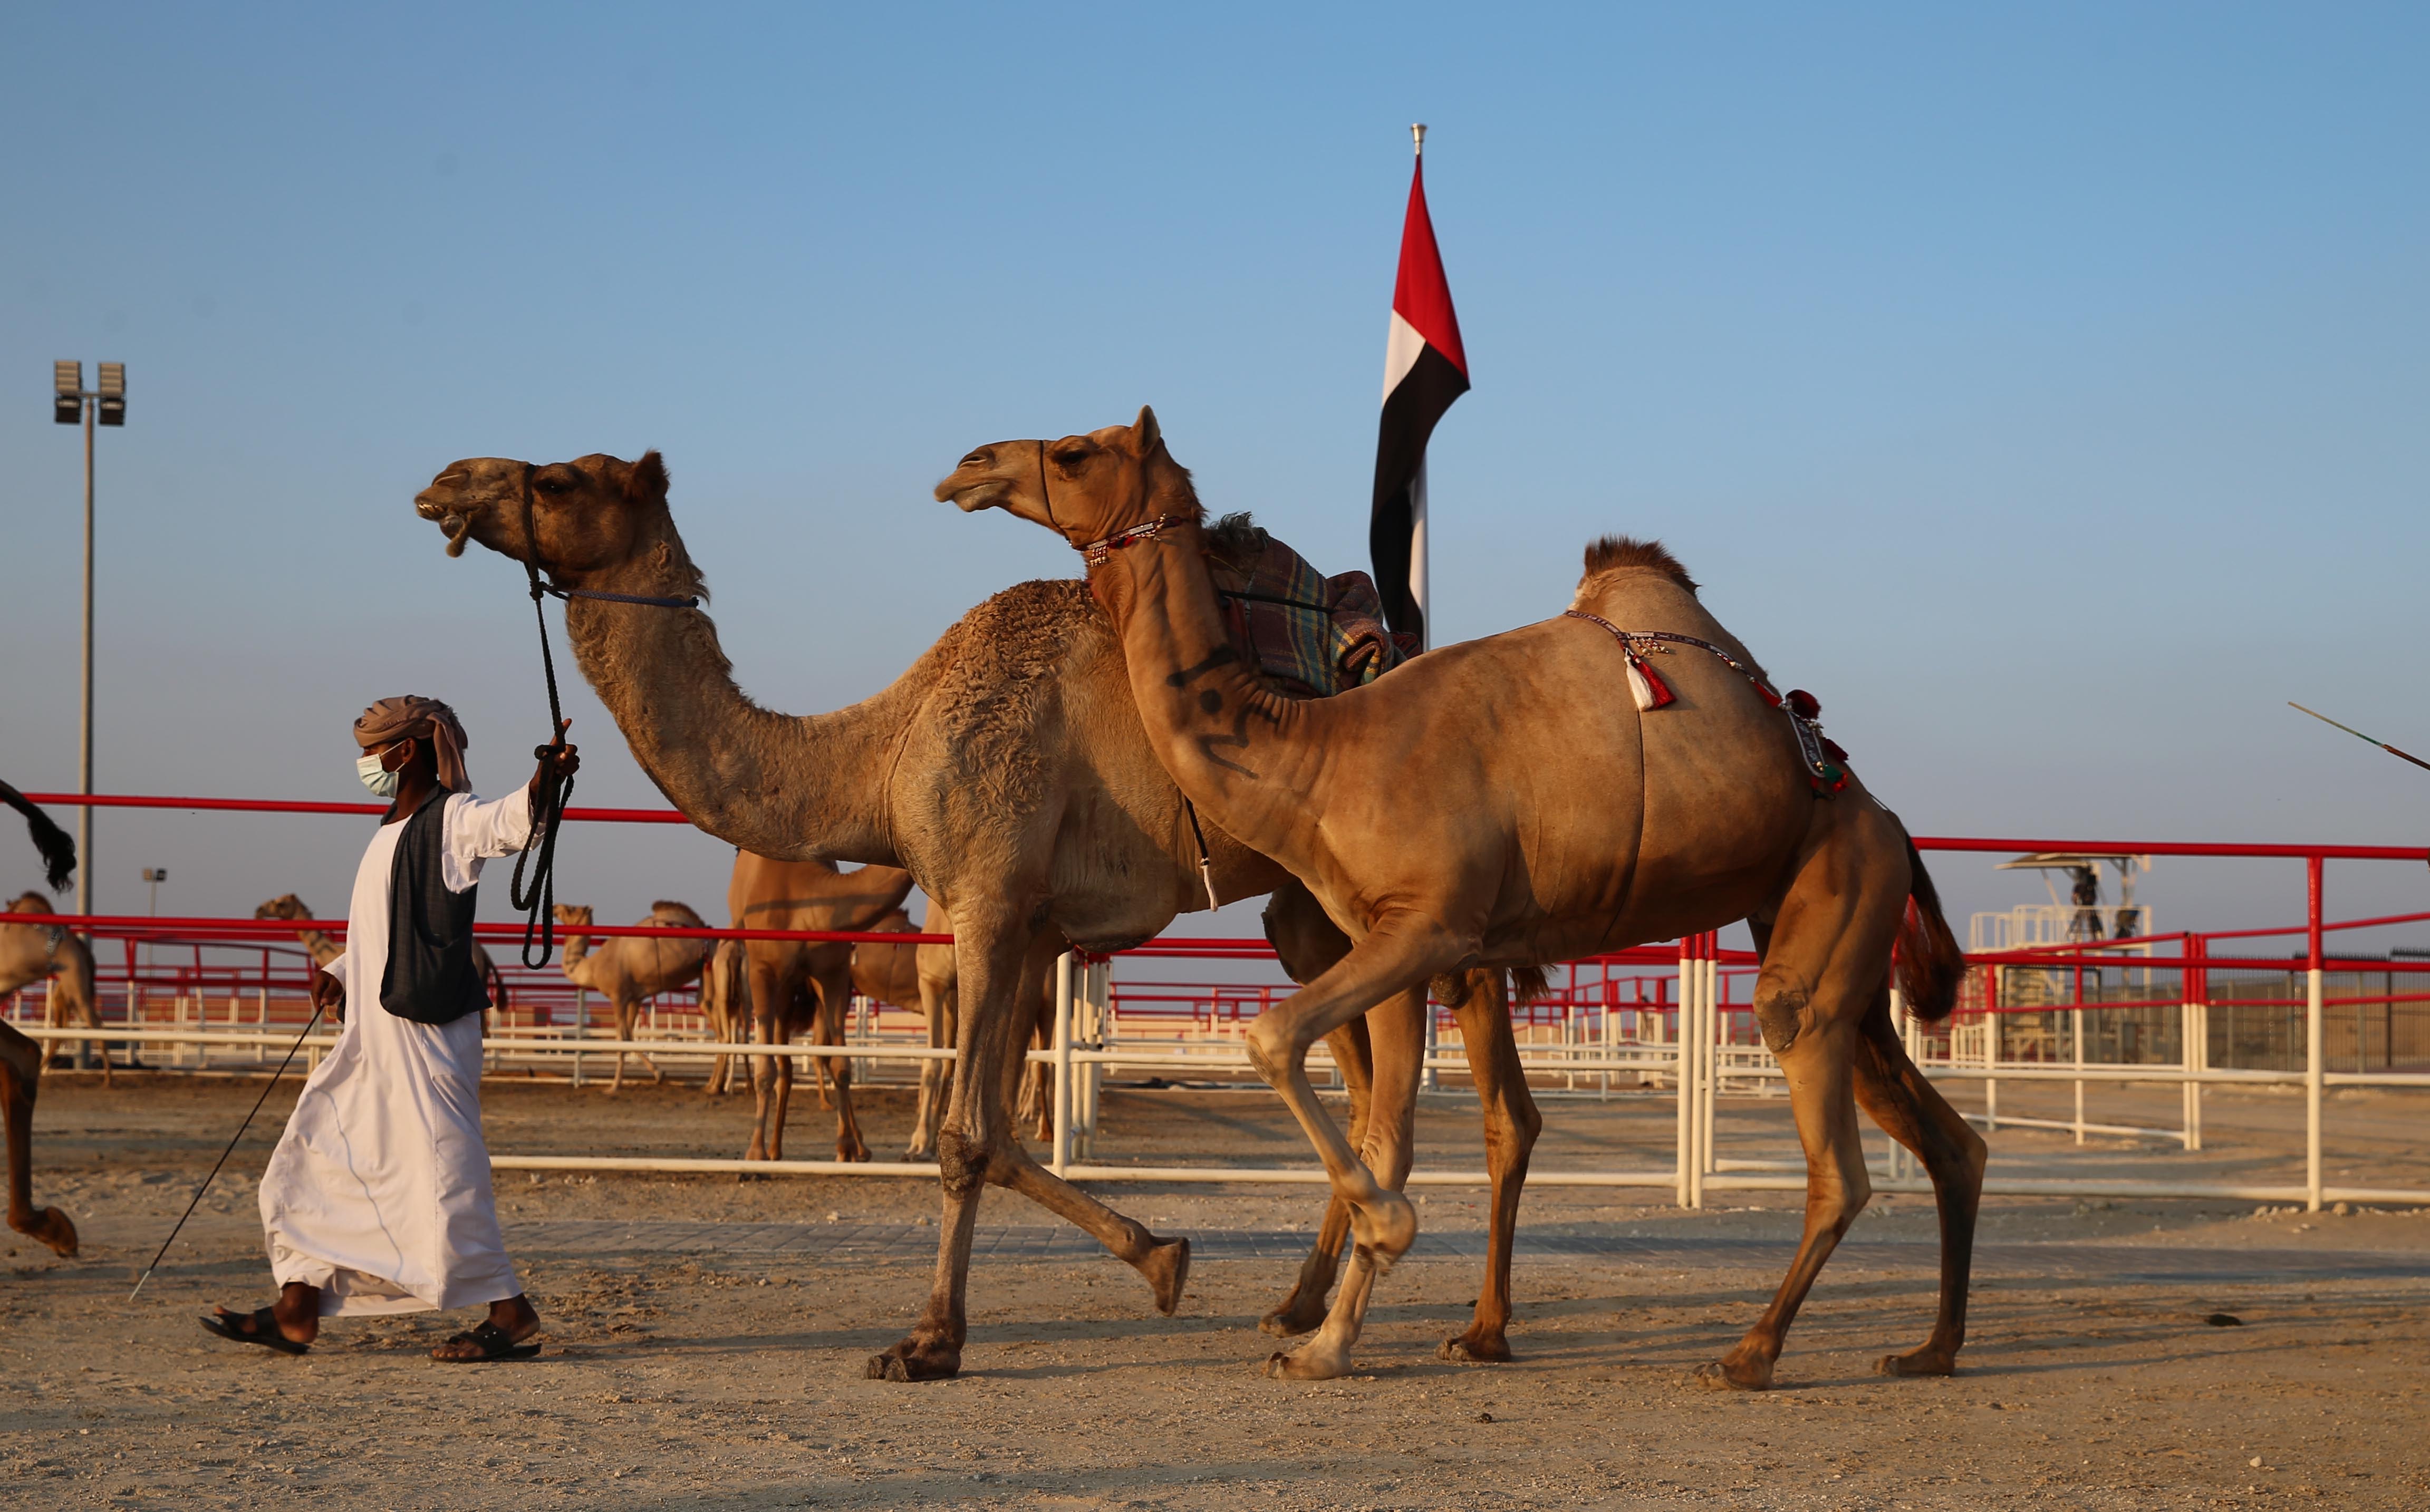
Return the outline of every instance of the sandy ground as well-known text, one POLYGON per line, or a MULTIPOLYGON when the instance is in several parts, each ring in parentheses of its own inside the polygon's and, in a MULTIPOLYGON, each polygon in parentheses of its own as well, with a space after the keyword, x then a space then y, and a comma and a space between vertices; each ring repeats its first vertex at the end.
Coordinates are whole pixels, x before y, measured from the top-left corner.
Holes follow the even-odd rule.
MULTIPOLYGON (((1529 1233, 1777 1239, 1757 1264, 1521 1257, 1515 1365, 1456 1368, 1434 1357, 1474 1295, 1474 1260, 1411 1258, 1381 1282, 1356 1378, 1315 1386, 1265 1381, 1256 1319, 1289 1285, 1290 1260, 1202 1259, 1178 1317, 1155 1317, 1142 1284, 1118 1262, 983 1259, 973 1269, 973 1337, 960 1380, 909 1387, 863 1379, 864 1356, 900 1336, 924 1297, 930 1268, 917 1254, 856 1263, 758 1254, 608 1254, 517 1247, 550 1349, 530 1364, 441 1367, 421 1353, 470 1317, 335 1321, 308 1357, 284 1358, 212 1340, 192 1321, 211 1304, 268 1300, 252 1184, 291 1095, 282 1088, 140 1302, 125 1294, 259 1083, 54 1075, 40 1105, 38 1194, 77 1218, 87 1248, 71 1261, 10 1237, 0 1300, 0 1354, 16 1386, 0 1416, 0 1504, 474 1507, 503 1504, 732 1506, 1517 1507, 1701 1504, 1756 1507, 2205 1506, 2286 1498, 2413 1508, 2430 1504, 2430 1278, 2338 1278, 2360 1253, 2414 1261, 2430 1253, 2430 1215, 2255 1215, 2251 1204, 1993 1200, 1987 1241, 2133 1243, 2213 1257, 2252 1250, 2312 1252, 2320 1274, 2143 1283, 2011 1258, 1979 1277, 1961 1374, 1939 1382, 1877 1378, 1872 1359, 1922 1338, 1933 1277, 1852 1248, 1822 1275, 1767 1395, 1709 1394, 1686 1378, 1735 1339, 1777 1283, 1796 1224, 1788 1198, 1724 1193, 1725 1209, 1687 1214, 1628 1192, 1538 1188, 1523 1212, 1529 1233)), ((916 1180, 508 1177, 499 1182, 506 1230, 565 1219, 933 1223, 934 1188, 916 1180)), ((498 1151, 733 1153, 748 1111, 674 1087, 621 1094, 492 1083, 489 1136, 498 1151)), ((2089 1161, 2144 1176, 2229 1168, 2294 1180, 2285 1098, 2218 1093, 2203 1155, 2147 1141, 2002 1131, 1994 1169, 2063 1173, 2089 1161)), ((1101 1158, 1304 1160, 1299 1134, 1261 1093, 1111 1092, 1101 1158)), ((1667 1160, 1669 1104, 1652 1098, 1550 1105, 1539 1168, 1667 1160)), ((1108 1187, 1109 1201, 1166 1231, 1279 1230, 1314 1221, 1315 1190, 1108 1187)), ((2337 1159, 2376 1181, 2422 1182, 2423 1103, 2375 1094, 2339 1104, 2337 1159)), ((1423 1109, 1422 1160, 1474 1165, 1473 1109, 1447 1097, 1423 1109)), ((1901 1197, 1867 1213, 1856 1239, 1930 1238, 1928 1205, 1901 1197)), ((1725 1107, 1723 1152, 1779 1146, 1777 1106, 1725 1107)), ((1436 1188, 1420 1209, 1429 1233, 1475 1229, 1480 1194, 1436 1188)), ((2104 1089, 2097 1119, 2160 1122, 2176 1094, 2104 1089)), ((867 1115, 879 1152, 900 1148, 908 1099, 881 1092, 867 1115)), ((797 1103, 793 1154, 824 1155, 829 1123, 797 1103)), ((1046 1215, 994 1193, 981 1222, 1040 1227, 1046 1215)), ((2027 1099, 2004 1088, 2003 1112, 2056 1111, 2062 1087, 2027 1099)))

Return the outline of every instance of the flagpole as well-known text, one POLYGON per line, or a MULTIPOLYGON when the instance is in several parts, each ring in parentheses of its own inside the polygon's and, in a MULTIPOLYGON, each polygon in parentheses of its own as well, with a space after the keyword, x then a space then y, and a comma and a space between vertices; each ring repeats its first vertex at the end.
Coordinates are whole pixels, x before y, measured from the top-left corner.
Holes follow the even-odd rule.
MULTIPOLYGON (((1427 649, 1431 640, 1430 569, 1427 521, 1427 473, 1425 459, 1422 453, 1410 487, 1412 527, 1410 586, 1421 618, 1420 651, 1427 649)), ((1425 124, 1412 124, 1413 158, 1422 167, 1425 124)), ((1432 1072, 1428 1073, 1427 1086, 1434 1086, 1432 1072)))

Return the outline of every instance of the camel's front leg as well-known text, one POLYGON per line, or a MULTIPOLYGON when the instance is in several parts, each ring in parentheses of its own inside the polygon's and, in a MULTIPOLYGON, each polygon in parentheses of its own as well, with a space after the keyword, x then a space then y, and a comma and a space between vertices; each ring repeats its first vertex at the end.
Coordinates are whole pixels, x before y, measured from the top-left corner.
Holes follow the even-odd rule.
MULTIPOLYGON (((1396 1195, 1405 1188, 1412 1160, 1414 1111, 1423 1066, 1428 988, 1423 984, 1396 994, 1366 1015, 1372 1034, 1373 1082, 1361 1150, 1362 1164, 1380 1187, 1396 1195)), ((1327 1379, 1348 1373, 1374 1282, 1406 1248, 1387 1254, 1363 1241, 1354 1247, 1339 1294, 1317 1334, 1294 1351, 1271 1354, 1265 1370, 1269 1375, 1293 1379, 1327 1379)))
POLYGON ((1442 1358, 1470 1363, 1500 1363, 1512 1358, 1506 1334, 1511 1314, 1510 1271, 1518 1209, 1531 1152, 1541 1126, 1541 1117, 1527 1088, 1510 1020, 1505 974, 1498 971, 1473 972, 1468 993, 1455 1009, 1482 1108, 1490 1191, 1488 1261, 1470 1328, 1441 1345, 1442 1358))
POLYGON ((8 1219, 10 1227, 43 1243, 58 1254, 73 1256, 78 1250, 78 1237, 72 1221, 58 1208, 34 1206, 31 1190, 32 1121, 43 1053, 39 1043, 8 1024, 0 1022, 0 1116, 5 1118, 8 1184, 8 1219))
POLYGON ((957 1374, 967 1333, 965 1297, 973 1234, 980 1197, 1000 1152, 1008 1145, 1007 1074, 1016 1072, 1028 1027, 1025 1018, 1012 1011, 1027 933, 1002 919, 956 913, 958 988, 957 1059, 951 1081, 948 1111, 937 1141, 942 1205, 938 1262, 927 1304, 908 1336, 867 1361, 868 1377, 906 1382, 945 1378, 957 1374))
MULTIPOLYGON (((1351 1205, 1355 1248, 1350 1271, 1324 1329, 1299 1353, 1269 1361, 1269 1372, 1297 1378, 1320 1378, 1345 1373, 1373 1278, 1405 1253, 1416 1234, 1415 1211, 1402 1195, 1384 1187, 1356 1155, 1320 1102, 1307 1073, 1304 1057, 1312 1043, 1393 994, 1423 989, 1430 977, 1457 959, 1461 950, 1439 925, 1400 916, 1386 921, 1308 986, 1260 1015, 1246 1037, 1253 1066, 1284 1098, 1320 1155, 1334 1192, 1351 1205)), ((1408 1115, 1385 1102, 1384 1043, 1378 1040, 1377 1093, 1368 1115, 1373 1145, 1378 1126, 1408 1115)))
MULTIPOLYGON (((743 1158, 749 1160, 773 1159, 777 1141, 773 1136, 781 1128, 781 1106, 776 1098, 781 1074, 790 1072, 790 1057, 771 1055, 748 1056, 755 1103, 753 1131, 743 1158)), ((762 1005, 779 1001, 770 989, 772 982, 757 981, 755 974, 753 999, 754 1038, 758 1046, 774 1047, 786 1040, 778 1010, 762 1005)))
MULTIPOLYGON (((1280 1337, 1293 1337, 1315 1329, 1327 1316, 1326 1300, 1336 1279, 1350 1227, 1351 1208, 1345 1200, 1329 1194, 1316 1240, 1285 1300, 1259 1321, 1260 1331, 1280 1337)), ((1373 1058, 1367 1021, 1359 1019, 1325 1037, 1348 1093, 1350 1108, 1349 1140, 1364 1149, 1371 1097, 1373 1058)))
POLYGON ((631 1040, 634 1022, 638 1013, 638 1005, 620 998, 614 1002, 617 1029, 617 1038, 620 1044, 616 1065, 608 1092, 611 1095, 621 1091, 622 1081, 625 1071, 628 1052, 621 1047, 631 1040))

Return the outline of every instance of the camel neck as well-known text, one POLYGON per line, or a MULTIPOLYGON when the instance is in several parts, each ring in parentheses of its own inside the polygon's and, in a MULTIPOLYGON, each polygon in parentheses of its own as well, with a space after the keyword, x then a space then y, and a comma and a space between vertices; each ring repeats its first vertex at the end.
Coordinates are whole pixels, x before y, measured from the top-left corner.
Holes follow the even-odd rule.
POLYGON ((1134 696, 1147 732, 1169 773, 1205 817, 1255 851, 1289 864, 1305 820, 1310 752, 1324 716, 1323 704, 1287 698, 1273 690, 1233 644, 1206 562, 1203 528, 1186 521, 1116 549, 1090 567, 1090 589, 1112 616, 1122 640, 1134 696))
MULTIPOLYGON (((885 779, 910 707, 902 682, 860 705, 824 715, 791 716, 759 707, 741 691, 705 610, 576 598, 566 605, 566 626, 578 665, 617 723, 637 759, 664 794, 699 828, 751 852, 783 859, 828 858, 890 864, 896 860, 885 798, 885 779)), ((580 585, 624 594, 682 597, 697 590, 687 568, 680 573, 662 565, 580 585)))

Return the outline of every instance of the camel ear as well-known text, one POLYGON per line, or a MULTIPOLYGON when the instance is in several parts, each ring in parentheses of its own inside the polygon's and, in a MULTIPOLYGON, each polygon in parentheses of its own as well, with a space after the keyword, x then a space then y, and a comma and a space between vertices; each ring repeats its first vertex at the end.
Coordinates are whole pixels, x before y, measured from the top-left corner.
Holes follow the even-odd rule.
POLYGON ((634 466, 627 484, 627 491, 654 502, 663 503, 666 499, 669 487, 668 475, 660 455, 655 448, 646 452, 634 466))
POLYGON ((1133 426, 1137 454, 1142 457, 1152 454, 1160 442, 1160 427, 1152 407, 1143 406, 1133 426))

